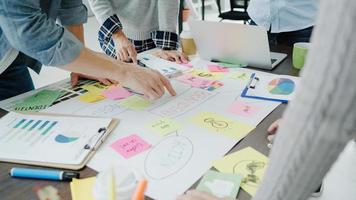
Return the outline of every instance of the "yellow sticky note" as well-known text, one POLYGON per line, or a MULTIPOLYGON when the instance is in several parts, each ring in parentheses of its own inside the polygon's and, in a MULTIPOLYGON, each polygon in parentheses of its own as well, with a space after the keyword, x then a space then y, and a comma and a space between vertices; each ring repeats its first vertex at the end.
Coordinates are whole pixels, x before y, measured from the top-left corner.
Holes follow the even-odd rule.
POLYGON ((219 80, 223 78, 224 77, 224 73, 218 72, 212 72, 205 70, 198 69, 194 69, 194 70, 190 72, 192 74, 196 76, 212 80, 219 80))
POLYGON ((241 186, 244 190, 252 196, 254 196, 257 190, 259 185, 262 181, 266 168, 267 168, 268 158, 264 155, 254 149, 250 147, 248 147, 228 155, 220 159, 213 161, 213 166, 221 172, 227 173, 231 173, 242 174, 243 178, 241 186))
POLYGON ((235 139, 238 140, 242 139, 244 137, 251 131, 255 128, 254 126, 242 123, 235 120, 232 120, 220 115, 214 113, 208 112, 203 112, 192 118, 192 122, 197 125, 199 126, 210 130, 221 134, 235 139))
POLYGON ((102 100, 106 98, 104 96, 91 93, 87 93, 82 95, 79 98, 80 101, 87 103, 94 103, 102 100))
POLYGON ((157 120, 152 123, 147 125, 146 127, 159 134, 163 136, 164 136, 170 133, 177 131, 181 126, 176 122, 168 118, 164 118, 157 120))
POLYGON ((93 194, 93 188, 96 178, 97 177, 93 177, 89 178, 79 179, 74 178, 70 184, 71 191, 72 197, 73 200, 95 200, 93 194))
POLYGON ((82 88, 89 91, 91 93, 99 95, 104 91, 108 89, 110 87, 105 85, 104 85, 98 82, 97 83, 84 85, 80 87, 82 88))
POLYGON ((142 97, 135 95, 127 98, 120 102, 120 104, 122 107, 134 110, 143 110, 151 105, 151 102, 149 100, 145 99, 142 97))
POLYGON ((246 81, 250 79, 250 73, 245 72, 241 72, 237 71, 239 72, 234 72, 230 73, 228 77, 232 79, 244 81, 246 81))

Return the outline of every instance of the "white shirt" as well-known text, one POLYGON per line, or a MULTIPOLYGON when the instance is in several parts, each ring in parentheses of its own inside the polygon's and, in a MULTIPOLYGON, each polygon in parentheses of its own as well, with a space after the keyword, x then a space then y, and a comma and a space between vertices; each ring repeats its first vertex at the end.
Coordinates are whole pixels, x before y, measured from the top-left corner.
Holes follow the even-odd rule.
POLYGON ((267 30, 271 30, 272 33, 288 32, 293 31, 304 29, 314 25, 315 19, 317 14, 317 10, 318 0, 251 0, 248 9, 248 13, 251 18, 257 25, 264 26, 267 30))

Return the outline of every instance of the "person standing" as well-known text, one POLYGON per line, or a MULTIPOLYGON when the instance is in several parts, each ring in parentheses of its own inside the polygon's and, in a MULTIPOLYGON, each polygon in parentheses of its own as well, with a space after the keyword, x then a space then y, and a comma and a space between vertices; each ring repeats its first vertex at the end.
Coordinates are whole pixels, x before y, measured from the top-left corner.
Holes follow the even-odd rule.
POLYGON ((182 52, 178 51, 179 43, 179 38, 177 33, 178 9, 179 5, 177 0, 157 0, 153 1, 131 0, 89 0, 90 6, 101 25, 98 35, 98 39, 101 47, 106 54, 110 56, 126 62, 132 61, 136 63, 137 53, 156 48, 160 50, 154 54, 169 61, 174 61, 178 63, 187 63, 187 58, 182 52))
POLYGON ((136 65, 124 63, 113 59, 84 47, 83 23, 87 21, 87 10, 81 0, 53 0, 49 1, 39 0, 0 0, 0 100, 2 100, 34 89, 33 83, 28 70, 28 67, 39 73, 42 65, 53 66, 73 72, 72 77, 72 85, 76 84, 80 76, 94 78, 102 82, 107 84, 119 82, 122 85, 130 88, 145 95, 149 99, 156 99, 162 96, 166 89, 174 96, 175 92, 168 80, 156 71, 145 69, 136 65))

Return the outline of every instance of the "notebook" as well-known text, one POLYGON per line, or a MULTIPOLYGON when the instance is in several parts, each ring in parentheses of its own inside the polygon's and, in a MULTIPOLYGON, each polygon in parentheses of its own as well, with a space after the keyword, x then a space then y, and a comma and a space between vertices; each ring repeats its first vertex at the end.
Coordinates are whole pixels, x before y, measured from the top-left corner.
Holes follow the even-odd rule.
POLYGON ((46 114, 25 114, 13 112, 9 112, 0 119, 0 161, 41 166, 52 167, 76 170, 83 168, 101 144, 113 130, 120 120, 108 118, 87 117, 46 114))

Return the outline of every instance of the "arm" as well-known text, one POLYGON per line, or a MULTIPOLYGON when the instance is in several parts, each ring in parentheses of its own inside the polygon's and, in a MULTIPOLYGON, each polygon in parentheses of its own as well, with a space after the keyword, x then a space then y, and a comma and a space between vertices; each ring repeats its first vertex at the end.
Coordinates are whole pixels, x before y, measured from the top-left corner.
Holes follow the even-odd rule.
POLYGON ((356 97, 355 82, 356 70, 354 64, 356 60, 356 46, 354 34, 356 30, 356 26, 354 22, 355 16, 356 2, 351 0, 341 0, 337 2, 330 0, 321 1, 321 10, 313 38, 313 45, 308 57, 308 61, 306 66, 295 98, 288 107, 283 118, 270 155, 270 162, 267 172, 254 200, 280 200, 284 199, 293 200, 307 199, 311 193, 316 189, 349 140, 356 135, 356 97), (342 16, 343 20, 331 27, 329 23, 334 21, 342 16), (331 8, 334 12, 330 13, 331 8))

